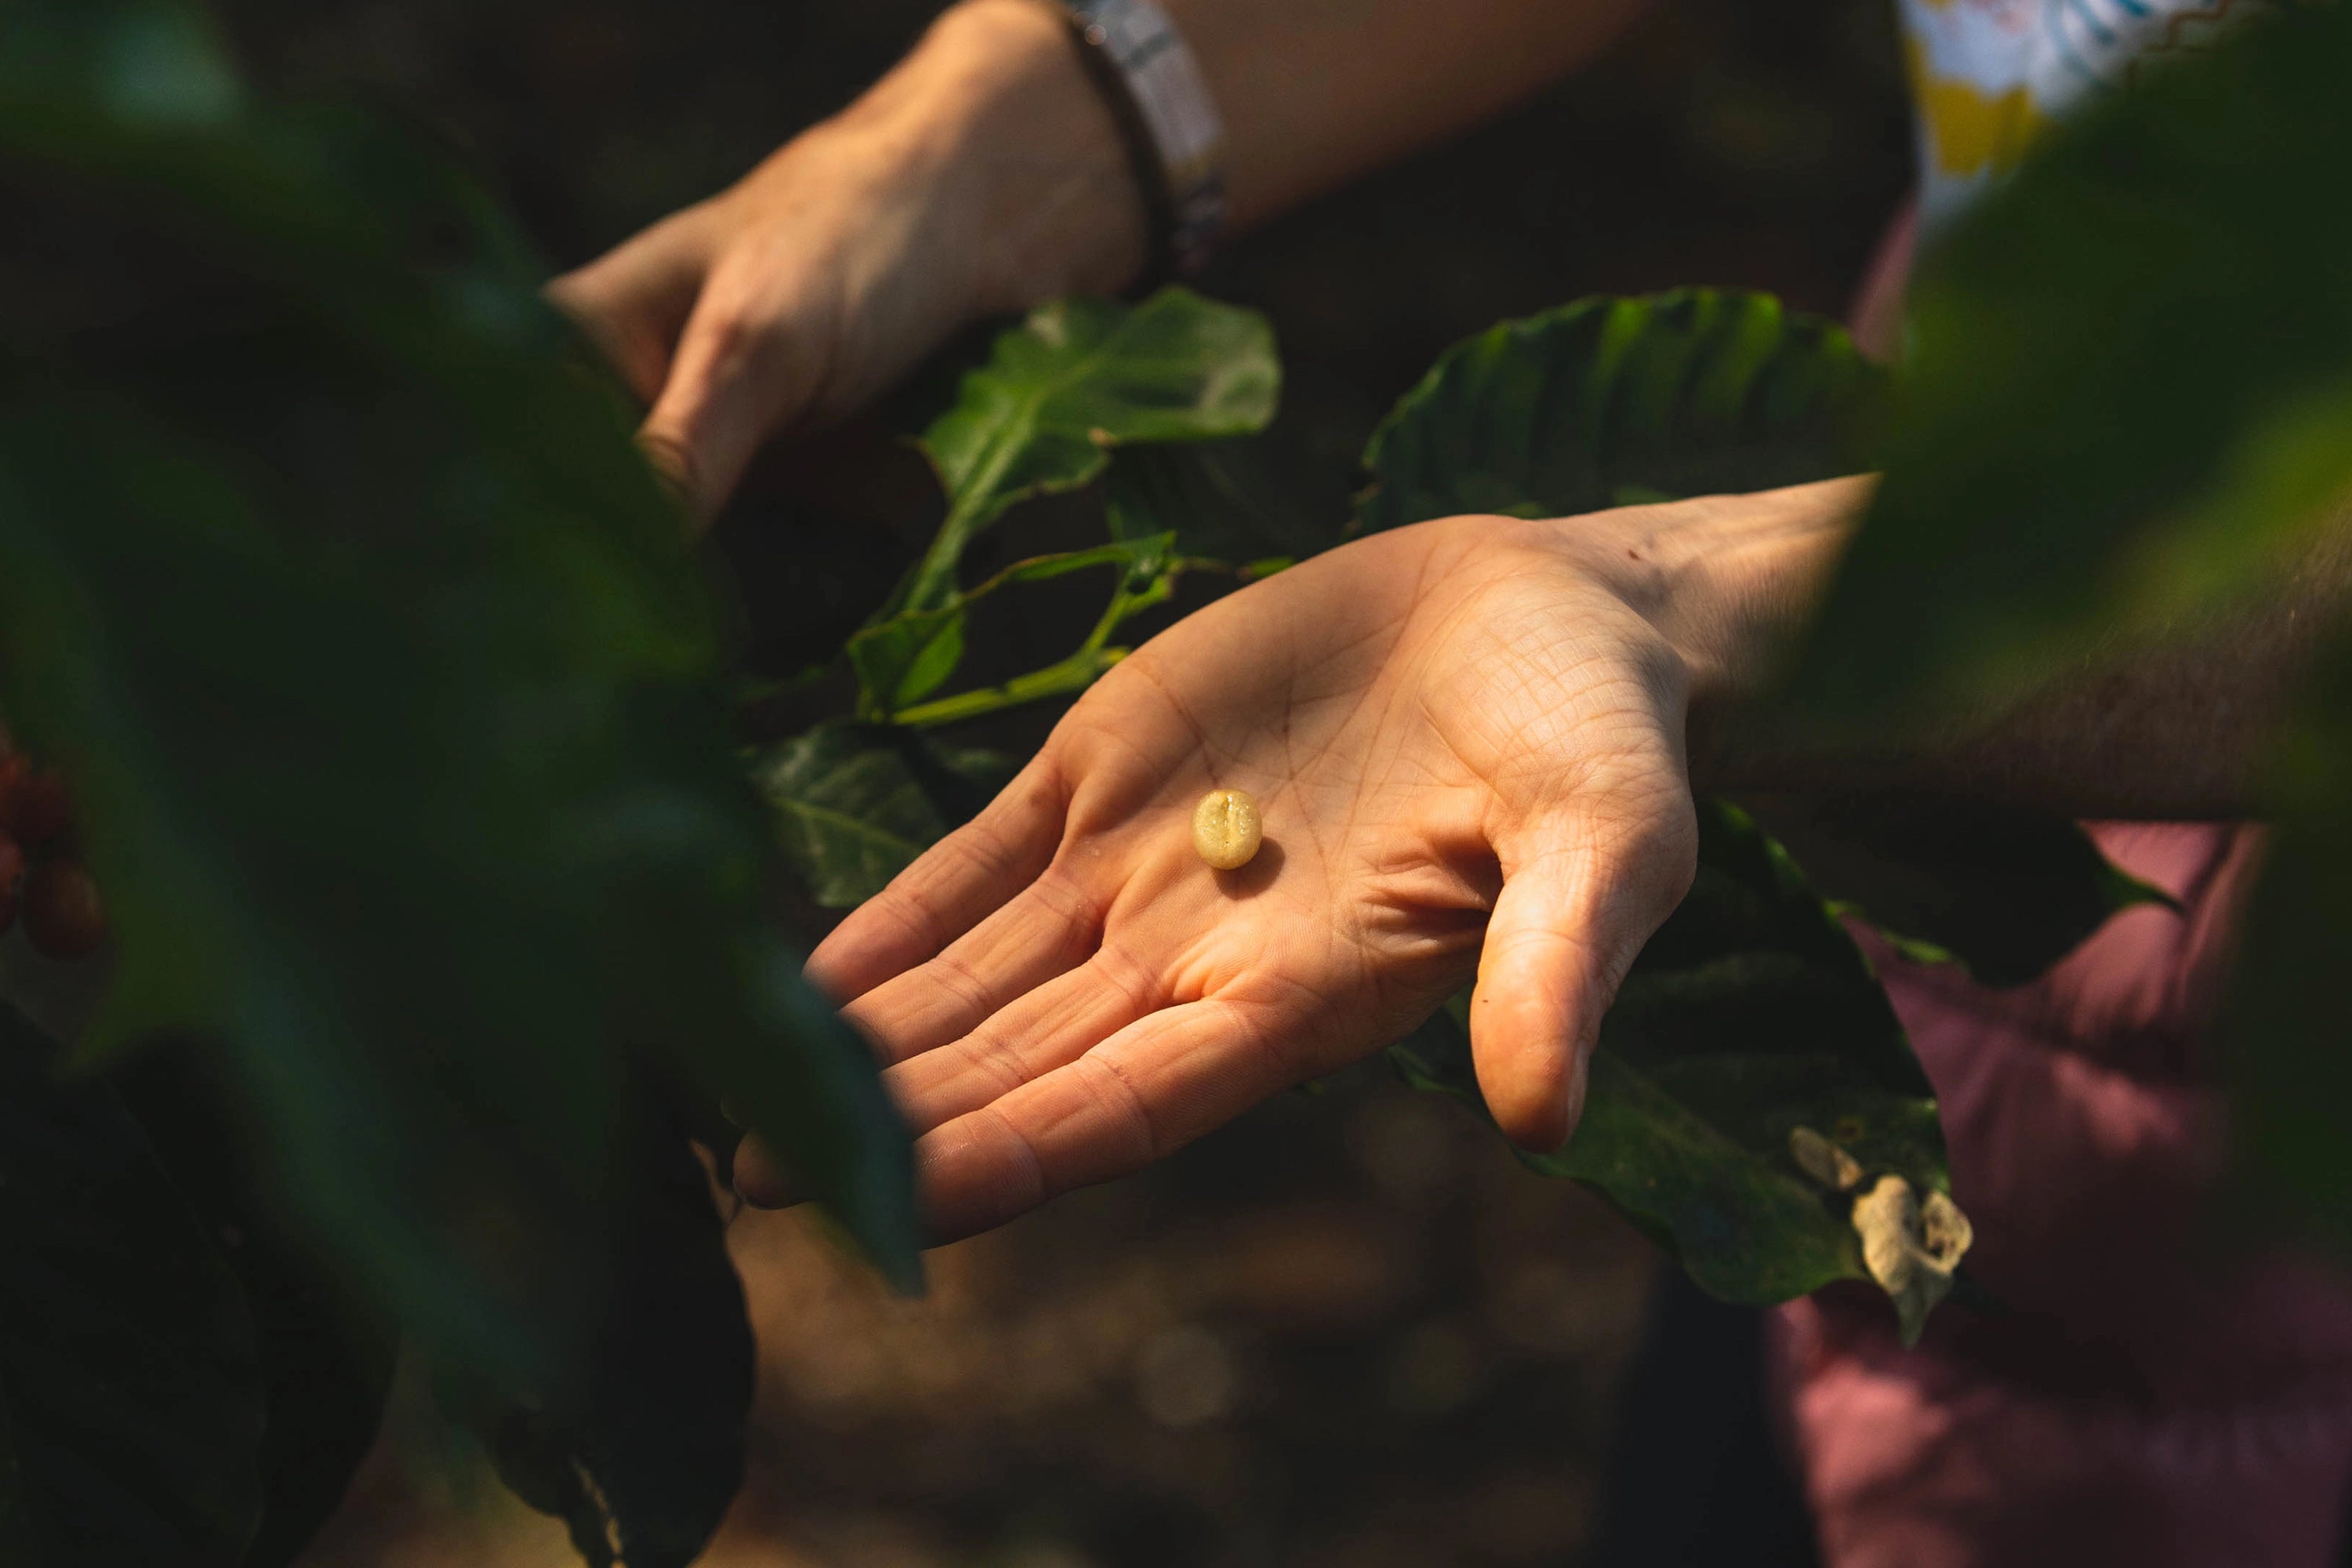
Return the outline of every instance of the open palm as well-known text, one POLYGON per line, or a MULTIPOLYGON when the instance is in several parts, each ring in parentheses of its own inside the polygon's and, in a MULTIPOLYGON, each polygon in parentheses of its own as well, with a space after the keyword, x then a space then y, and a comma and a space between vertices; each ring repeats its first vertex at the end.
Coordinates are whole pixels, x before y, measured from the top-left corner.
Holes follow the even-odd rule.
MULTIPOLYGON (((1696 832, 1682 742, 1689 677, 1685 661, 1643 614, 1608 529, 1475 517, 1426 523, 1353 542, 1215 603, 1147 643, 1074 706, 1032 763, 982 816, 926 854, 819 947, 809 969, 883 1054, 887 1086, 913 1126, 928 1220, 940 1241, 998 1225, 1061 1192, 1138 1169, 1275 1092, 1392 1042, 1476 973, 1472 1031, 1481 1087, 1505 1129, 1526 1144, 1558 1146, 1581 1103, 1584 1058, 1602 1011, 1639 948, 1688 888, 1696 832), (1194 852, 1189 821, 1200 795, 1220 786, 1246 790, 1262 805, 1265 847, 1239 871, 1213 871, 1194 852)), ((754 1202, 783 1197, 782 1177, 755 1147, 738 1162, 737 1183, 754 1202)))

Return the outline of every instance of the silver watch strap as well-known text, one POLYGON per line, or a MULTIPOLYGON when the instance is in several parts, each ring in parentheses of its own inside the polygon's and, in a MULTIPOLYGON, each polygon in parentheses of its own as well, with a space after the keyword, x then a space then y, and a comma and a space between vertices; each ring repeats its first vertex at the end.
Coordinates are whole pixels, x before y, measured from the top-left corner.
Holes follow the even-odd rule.
POLYGON ((1223 174, 1223 127, 1198 61, 1167 11, 1154 0, 1076 0, 1066 5, 1082 42, 1114 69, 1151 145, 1165 186, 1157 194, 1166 205, 1166 258, 1177 271, 1189 274, 1203 266, 1226 225, 1228 207, 1223 174))

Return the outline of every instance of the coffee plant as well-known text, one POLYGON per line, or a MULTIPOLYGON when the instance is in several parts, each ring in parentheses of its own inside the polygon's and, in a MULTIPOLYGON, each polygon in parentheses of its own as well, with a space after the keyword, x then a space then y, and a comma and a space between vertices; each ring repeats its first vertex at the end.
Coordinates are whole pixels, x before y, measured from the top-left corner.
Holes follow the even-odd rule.
MULTIPOLYGON (((1022 759, 972 742, 969 726, 1083 690, 1174 595, 1281 571, 1294 537, 1235 503, 1234 447, 1274 416, 1281 367, 1262 319, 1171 288, 1133 303, 1065 300, 1004 330, 918 438, 946 493, 944 523, 831 660, 779 683, 735 670, 724 603, 630 437, 631 409, 537 291, 543 272, 501 209, 442 149, 378 115, 257 100, 197 10, 159 0, 46 0, 0 9, 0 929, 21 913, 44 957, 10 959, 0 1017, 0 1562, 268 1566, 289 1562, 336 1503, 377 1428, 397 1344, 410 1346, 518 1495, 564 1520, 584 1561, 665 1568, 697 1557, 740 1482, 754 1353, 709 1182, 747 1125, 886 1276, 919 1285, 908 1149, 864 1047, 802 981, 777 911, 794 897, 853 906, 980 806, 1022 759), (964 673, 992 612, 1090 576, 1102 607, 1063 658, 1000 680, 964 673), (968 572, 972 543, 1046 493, 1099 498, 1099 542, 968 572), (827 715, 791 734, 763 732, 780 690, 827 715), (100 998, 85 1028, 57 998, 80 984, 100 998)), ((1796 687, 1818 717, 2005 690, 2061 668, 2087 640, 2165 621, 2248 584, 2352 476, 2352 296, 2335 268, 2350 218, 2307 190, 2351 148, 2332 99, 2352 37, 2343 8, 2294 16, 2090 114, 1933 261, 1900 376, 1867 365, 1838 329, 1736 289, 1585 300, 1484 333, 1447 353, 1373 437, 1360 530, 1468 511, 1547 517, 1885 468, 1889 477, 1796 687)), ((2000 985, 2031 980, 2146 889, 2063 819, 1864 797, 1831 803, 1785 845, 1734 802, 1703 802, 1697 883, 1639 960, 1604 1025, 1579 1135, 1533 1169, 1590 1184, 1719 1298, 1779 1302, 1839 1279, 1874 1279, 1911 1339, 1940 1300, 1972 1295, 1933 1094, 1852 930, 2000 985)), ((2280 814, 2301 848, 2268 884, 2237 1019, 2248 1166, 2289 1211, 2344 1230, 2352 1174, 2331 1132, 2352 1088, 2315 976, 2334 954, 2352 764, 2335 654, 2281 754, 2280 814)), ((1390 1052, 1407 1081, 1479 1106, 1457 1000, 1390 1052)))

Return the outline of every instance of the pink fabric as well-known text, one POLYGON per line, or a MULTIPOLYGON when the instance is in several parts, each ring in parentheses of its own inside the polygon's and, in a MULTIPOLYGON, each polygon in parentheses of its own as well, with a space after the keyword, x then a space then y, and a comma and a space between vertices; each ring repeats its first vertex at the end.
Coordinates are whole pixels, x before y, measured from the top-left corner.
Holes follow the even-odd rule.
POLYGON ((1889 223, 1865 270, 1864 280, 1849 313, 1849 329, 1861 353, 1875 360, 1892 363, 1898 356, 1903 322, 1904 297, 1917 247, 1917 203, 1916 197, 1906 200, 1889 223))
POLYGON ((2352 1283, 2289 1257, 2230 1254, 2200 1220, 2220 1156, 2222 1105, 2201 1079, 2200 1029, 2224 975, 2232 925, 2253 868, 2259 835, 2247 827, 2106 824, 2093 831, 2116 862, 2181 898, 2184 913, 2147 905, 2121 914, 2039 984, 1993 993, 1940 968, 1908 965, 1876 943, 1872 952, 1939 1097, 1950 1141, 1955 1196, 1977 1225, 1970 1268, 2013 1311, 2000 1318, 1945 1308, 1916 1351, 1899 1347, 1886 1304, 1865 1289, 1832 1290, 1780 1310, 1768 1337, 1775 1391, 1832 1568, 2010 1568, 2131 1563, 2134 1568, 2319 1568, 2333 1562, 2352 1470, 2352 1283))

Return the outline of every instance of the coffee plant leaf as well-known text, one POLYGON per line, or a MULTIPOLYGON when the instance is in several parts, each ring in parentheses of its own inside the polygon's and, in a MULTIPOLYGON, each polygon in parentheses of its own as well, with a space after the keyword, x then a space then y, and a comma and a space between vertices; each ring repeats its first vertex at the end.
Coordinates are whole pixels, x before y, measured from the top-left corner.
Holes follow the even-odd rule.
POLYGON ((1999 700, 2064 672, 2095 647, 2180 625, 2260 585, 2298 552, 2341 525, 2340 503, 2352 469, 2352 280, 2337 261, 2352 246, 2352 205, 2296 199, 2352 163, 2352 121, 2342 112, 2341 85, 2352 65, 2352 14, 2337 6, 2271 7, 2210 50, 2147 70, 2051 132, 2026 163, 1927 253, 1911 291, 1904 388, 1882 444, 1886 475, 1820 619, 1793 692, 1824 710, 1865 721, 1898 703, 1999 700))
POLYGON ((8 1005, 0 1004, 0 1560, 47 1568, 103 1568, 131 1563, 239 1568, 263 1505, 258 1460, 266 1414, 251 1318, 235 1274, 161 1165, 138 1124, 100 1079, 57 1076, 59 1049, 8 1005))
POLYGON ((1885 381, 1835 323, 1786 310, 1770 295, 1738 289, 1688 289, 1647 297, 1595 297, 1492 328, 1449 349, 1374 432, 1364 458, 1372 483, 1359 505, 1360 527, 1374 531, 1461 513, 1562 516, 1688 496, 1773 489, 1862 469, 1885 381))
POLYGON ((990 361, 964 376, 956 402, 919 438, 949 496, 949 514, 929 552, 879 619, 907 609, 935 609, 951 601, 964 549, 977 533, 1026 496, 1078 489, 1102 475, 1113 449, 1126 444, 1204 441, 1248 435, 1271 422, 1279 395, 1280 368, 1270 325, 1256 312, 1208 300, 1172 285, 1133 305, 1078 297, 1047 303, 996 340, 990 361))
POLYGON ((754 763, 753 778, 774 810, 777 839, 813 900, 827 908, 852 908, 881 890, 920 853, 975 814, 1014 771, 1013 761, 990 751, 944 746, 915 730, 887 724, 844 722, 826 724, 763 750, 754 763))
POLYGON ((220 1041, 269 1153, 270 1174, 312 1237, 438 1357, 515 1380, 544 1375, 583 1344, 596 1304, 624 1051, 656 1046, 709 1095, 728 1097, 900 1281, 917 1271, 908 1145, 862 1046, 807 987, 763 916, 762 886, 784 873, 716 698, 721 624, 673 503, 633 447, 627 404, 537 293, 542 274, 491 198, 414 132, 362 116, 249 106, 201 127, 157 126, 53 95, 41 102, 0 96, 0 191, 24 218, 0 236, 16 291, 0 322, 0 700, 21 735, 73 780, 117 936, 121 970, 84 1056, 96 1060, 157 1034, 220 1041))
POLYGON ((2054 815, 1958 800, 1885 794, 1853 794, 1753 803, 1755 813, 1804 868, 1810 881, 1845 914, 1878 929, 1910 957, 1960 964, 1979 982, 1997 988, 2017 986, 2041 976, 2120 911, 2141 905, 2174 906, 2171 896, 2113 865, 2079 824, 2054 815))
POLYGON ((564 1521, 575 1548, 591 1568, 686 1568, 701 1556, 742 1484, 756 1356, 742 1293, 702 1166, 676 1129, 657 1115, 643 1115, 627 1158, 640 1171, 611 1209, 613 1278, 601 1296, 604 1308, 581 1375, 484 1423, 500 1479, 530 1506, 564 1521))
MULTIPOLYGON (((1672 1253, 1699 1287, 1725 1300, 1762 1304, 1789 1300, 1838 1279, 1870 1278, 1852 1214, 1853 1193, 1810 1174, 1805 1131, 1842 1151, 1859 1177, 1902 1176, 1916 1191, 1949 1194, 1947 1159, 1933 1092, 1870 966, 1788 856, 1737 808, 1710 802, 1701 806, 1702 858, 1693 890, 1637 958, 1600 1031, 1581 1122, 1560 1154, 1519 1156, 1532 1169, 1589 1184, 1672 1253)), ((1391 1061, 1412 1084, 1454 1094, 1483 1110, 1469 1052, 1463 998, 1391 1051, 1391 1061)))

